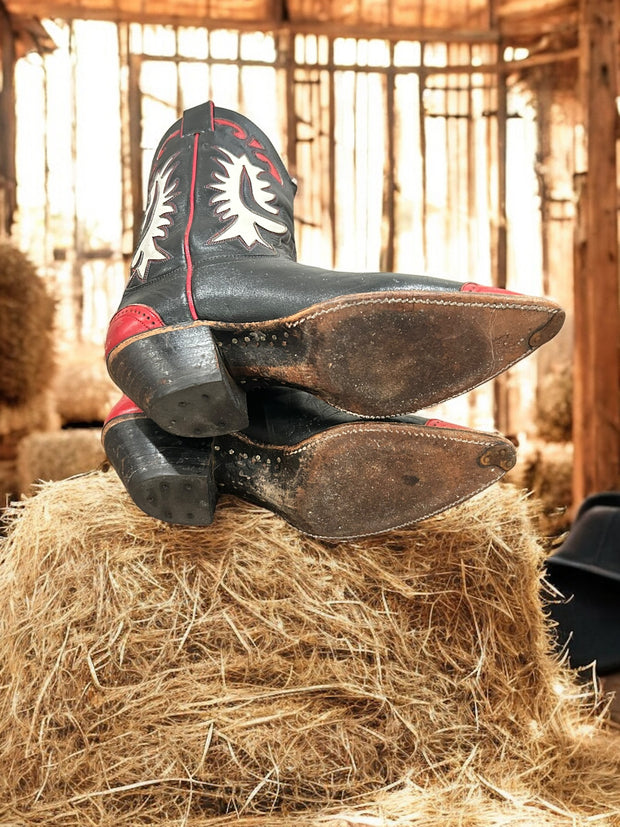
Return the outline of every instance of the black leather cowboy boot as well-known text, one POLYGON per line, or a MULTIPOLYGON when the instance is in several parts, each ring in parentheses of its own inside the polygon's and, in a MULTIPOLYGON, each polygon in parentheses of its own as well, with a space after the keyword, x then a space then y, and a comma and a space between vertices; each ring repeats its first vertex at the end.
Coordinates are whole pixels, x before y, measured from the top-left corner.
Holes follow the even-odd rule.
POLYGON ((198 437, 230 432, 245 427, 248 421, 241 384, 268 383, 305 389, 342 409, 369 416, 409 413, 466 392, 505 370, 554 336, 563 324, 564 312, 552 301, 462 282, 406 274, 339 272, 297 264, 294 241, 293 202, 295 186, 268 138, 247 118, 209 103, 188 110, 164 135, 154 155, 142 234, 132 262, 131 276, 119 307, 110 324, 106 346, 108 369, 115 383, 161 427, 172 433, 198 437))
POLYGON ((217 493, 230 493, 275 512, 301 531, 324 539, 350 539, 406 526, 462 502, 493 483, 515 464, 515 448, 507 439, 416 416, 371 420, 347 414, 303 391, 272 387, 247 394, 250 425, 243 431, 207 439, 178 437, 162 430, 126 397, 112 410, 102 433, 106 453, 135 503, 148 514, 168 522, 207 526, 213 518, 217 493))

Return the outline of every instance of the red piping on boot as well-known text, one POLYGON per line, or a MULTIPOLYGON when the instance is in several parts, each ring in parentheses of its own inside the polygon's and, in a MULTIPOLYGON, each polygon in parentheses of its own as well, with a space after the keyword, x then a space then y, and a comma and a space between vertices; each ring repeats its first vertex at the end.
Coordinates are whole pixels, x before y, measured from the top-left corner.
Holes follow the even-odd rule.
MULTIPOLYGON (((281 185, 283 183, 280 174, 271 160, 265 153, 256 150, 264 150, 263 145, 254 137, 248 141, 248 146, 252 147, 256 158, 267 164, 272 175, 281 185)), ((221 118, 216 118, 213 123, 225 126, 231 127, 234 136, 240 140, 246 140, 248 136, 245 130, 239 125, 229 120, 221 118)))
POLYGON ((163 152, 165 147, 169 141, 178 136, 181 135, 181 130, 177 130, 168 137, 162 146, 157 156, 158 161, 163 152))
POLYGON ((190 210, 184 238, 184 249, 186 260, 187 269, 186 282, 186 292, 190 313, 193 319, 197 320, 198 316, 194 302, 192 292, 191 285, 193 270, 193 264, 189 244, 189 237, 194 215, 194 208, 197 161, 199 135, 197 132, 194 136, 194 142, 190 191, 190 210))
POLYGON ((229 120, 221 118, 216 118, 214 122, 221 125, 229 126, 232 128, 234 137, 244 141, 247 137, 247 134, 243 128, 239 125, 229 120))
POLYGON ((268 164, 270 171, 275 179, 282 185, 282 180, 275 166, 268 156, 263 153, 255 151, 255 155, 257 159, 261 160, 268 164))
POLYGON ((436 419, 429 419, 425 424, 430 427, 446 428, 461 429, 467 429, 466 426, 459 425, 435 418, 436 419))

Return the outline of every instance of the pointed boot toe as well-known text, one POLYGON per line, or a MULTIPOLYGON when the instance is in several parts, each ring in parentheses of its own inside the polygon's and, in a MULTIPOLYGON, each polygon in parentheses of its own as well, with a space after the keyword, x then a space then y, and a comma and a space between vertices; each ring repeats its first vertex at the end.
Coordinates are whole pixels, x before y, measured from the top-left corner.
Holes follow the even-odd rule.
POLYGON ((268 137, 246 117, 208 102, 189 110, 162 137, 151 166, 148 201, 127 287, 109 326, 106 347, 107 368, 113 380, 156 424, 172 434, 202 438, 243 430, 249 424, 244 391, 266 384, 285 385, 307 391, 342 409, 366 416, 388 416, 422 409, 476 387, 527 356, 559 330, 564 314, 554 303, 468 282, 398 273, 357 273, 310 267, 296 261, 293 204, 296 187, 268 137))
POLYGON ((147 515, 170 523, 188 525, 208 525, 212 522, 217 500, 217 487, 214 480, 212 439, 187 440, 176 437, 158 427, 130 400, 124 396, 114 407, 107 418, 102 431, 102 442, 107 457, 135 504, 147 515))
MULTIPOLYGON (((528 342, 530 353, 548 342, 558 334, 564 324, 565 318, 565 312, 554 303, 547 301, 547 317, 540 326, 529 336, 528 342)), ((543 301, 539 299, 539 302, 543 301)))

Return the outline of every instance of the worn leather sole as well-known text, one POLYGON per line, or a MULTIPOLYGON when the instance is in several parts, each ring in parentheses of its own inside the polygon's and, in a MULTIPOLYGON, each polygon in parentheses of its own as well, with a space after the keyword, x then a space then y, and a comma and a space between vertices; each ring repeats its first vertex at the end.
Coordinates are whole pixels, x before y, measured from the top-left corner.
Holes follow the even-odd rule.
POLYGON ((135 503, 148 515, 173 523, 207 526, 212 521, 217 493, 229 493, 272 510, 302 532, 324 539, 343 540, 377 534, 414 523, 466 500, 501 478, 515 463, 515 446, 501 436, 463 429, 413 425, 382 421, 366 421, 335 426, 293 445, 270 445, 258 443, 238 432, 209 440, 181 438, 165 433, 143 414, 116 418, 104 427, 103 438, 106 453, 135 503))
POLYGON ((323 303, 286 319, 236 326, 212 323, 213 333, 232 374, 237 381, 254 379, 302 387, 339 408, 369 417, 410 413, 464 393, 494 377, 534 351, 559 331, 565 314, 551 301, 504 295, 452 293, 439 294, 398 292, 346 297, 323 303))
POLYGON ((336 426, 295 446, 269 446, 253 443, 240 434, 221 436, 215 442, 216 480, 220 491, 234 494, 269 508, 303 532, 324 539, 351 539, 380 533, 414 523, 464 501, 498 480, 515 463, 515 448, 504 438, 465 430, 405 425, 387 422, 362 422, 357 424, 336 426))
POLYGON ((374 417, 411 413, 464 393, 497 376, 553 337, 563 325, 564 313, 556 304, 546 299, 505 294, 449 293, 398 291, 338 297, 285 318, 242 324, 200 320, 180 326, 151 329, 112 348, 107 360, 110 373, 117 385, 166 431, 189 436, 209 436, 243 429, 248 419, 237 384, 277 384, 301 388, 348 412, 374 417))

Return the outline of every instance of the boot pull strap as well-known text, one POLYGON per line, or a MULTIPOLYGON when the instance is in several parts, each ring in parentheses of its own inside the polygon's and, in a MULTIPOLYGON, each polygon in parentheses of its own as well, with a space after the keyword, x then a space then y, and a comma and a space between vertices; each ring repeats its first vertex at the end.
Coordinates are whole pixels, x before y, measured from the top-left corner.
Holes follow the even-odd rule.
POLYGON ((210 132, 215 131, 214 112, 214 105, 212 101, 209 101, 184 111, 182 120, 181 129, 182 136, 185 136, 210 132))

